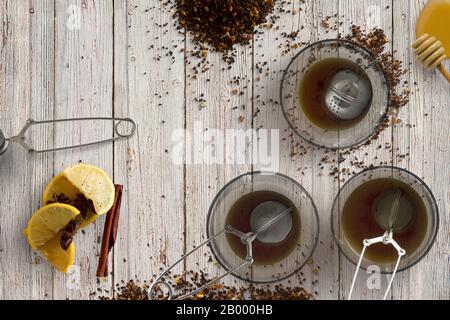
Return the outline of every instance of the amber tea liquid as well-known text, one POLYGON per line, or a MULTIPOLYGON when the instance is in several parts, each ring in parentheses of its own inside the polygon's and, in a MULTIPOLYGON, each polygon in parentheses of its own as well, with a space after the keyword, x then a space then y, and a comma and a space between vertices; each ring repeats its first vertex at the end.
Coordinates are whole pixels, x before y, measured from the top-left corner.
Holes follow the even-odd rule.
MULTIPOLYGON (((300 236, 300 224, 299 213, 294 204, 286 197, 278 193, 270 191, 257 191, 248 194, 237 200, 231 208, 226 219, 226 224, 231 226, 245 233, 256 231, 251 229, 250 222, 250 218, 253 211, 257 206, 264 202, 271 201, 279 202, 286 207, 295 209, 291 212, 292 222, 292 227, 286 238, 281 242, 272 244, 264 243, 256 239, 253 243, 253 250, 254 264, 259 265, 270 265, 279 262, 288 256, 297 246, 300 236)), ((241 242, 239 238, 233 235, 227 234, 227 240, 232 250, 243 260, 246 256, 247 250, 245 245, 241 242)))
MULTIPOLYGON (((419 194, 409 185, 403 182, 397 180, 386 178, 376 179, 366 182, 356 189, 349 197, 344 205, 343 209, 341 222, 344 236, 351 247, 359 254, 363 247, 362 240, 381 236, 386 231, 379 226, 375 219, 373 208, 375 202, 380 196, 386 192, 401 190, 403 194, 410 202, 414 210, 415 221, 404 230, 393 234, 394 240, 406 251, 406 255, 412 254, 418 249, 425 237, 427 226, 427 215, 425 206, 423 201, 419 194)), ((385 245, 379 243, 371 246, 366 249, 365 258, 380 264, 394 263, 398 256, 394 248, 390 245, 385 245)))
POLYGON ((306 71, 300 84, 299 89, 299 95, 301 107, 303 111, 310 121, 320 128, 328 130, 333 130, 346 129, 353 126, 362 120, 367 112, 363 112, 359 117, 349 120, 336 119, 326 108, 323 97, 334 75, 341 70, 349 69, 359 74, 365 74, 361 67, 349 60, 341 58, 328 58, 312 64, 306 71))

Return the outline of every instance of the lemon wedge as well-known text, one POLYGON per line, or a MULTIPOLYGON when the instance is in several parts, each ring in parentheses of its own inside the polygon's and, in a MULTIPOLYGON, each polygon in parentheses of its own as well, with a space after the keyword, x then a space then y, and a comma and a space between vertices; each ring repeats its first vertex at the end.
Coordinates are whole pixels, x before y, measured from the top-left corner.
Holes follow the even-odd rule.
POLYGON ((44 204, 59 203, 65 203, 77 207, 81 212, 83 217, 79 227, 83 228, 95 221, 98 216, 107 213, 111 208, 114 202, 115 190, 113 182, 106 173, 106 172, 94 166, 85 164, 78 164, 65 170, 50 181, 45 190, 43 198, 44 204))
POLYGON ((80 213, 76 208, 66 204, 58 203, 54 203, 46 206, 38 210, 30 219, 24 232, 32 248, 43 253, 47 261, 53 265, 57 269, 62 272, 67 273, 73 264, 75 256, 75 247, 72 242, 67 250, 62 249, 60 242, 62 231, 70 221, 74 220, 80 213))
POLYGON ((114 184, 105 171, 94 166, 84 164, 80 164, 69 168, 64 171, 63 174, 71 184, 72 183, 87 199, 92 201, 97 215, 101 215, 107 213, 111 208, 114 202, 115 192, 114 184))
POLYGON ((61 230, 65 228, 67 224, 80 214, 79 210, 72 206, 60 203, 54 203, 46 206, 38 210, 30 219, 24 232, 31 246, 34 250, 38 250, 56 236, 61 230))
POLYGON ((60 244, 61 232, 60 232, 44 245, 39 249, 44 255, 47 261, 51 264, 58 270, 64 273, 68 273, 75 260, 75 248, 74 243, 71 243, 67 250, 62 249, 60 244))

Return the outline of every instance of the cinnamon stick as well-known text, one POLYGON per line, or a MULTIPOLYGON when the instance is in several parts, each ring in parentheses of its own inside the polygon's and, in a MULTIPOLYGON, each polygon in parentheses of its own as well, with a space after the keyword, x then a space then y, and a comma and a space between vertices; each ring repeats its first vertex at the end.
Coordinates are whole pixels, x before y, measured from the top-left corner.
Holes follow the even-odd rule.
POLYGON ((97 273, 97 277, 107 277, 108 273, 108 259, 109 253, 113 247, 116 241, 117 235, 119 216, 120 218, 120 210, 123 187, 122 185, 115 185, 115 197, 113 205, 108 213, 106 217, 103 236, 101 250, 98 264, 97 273))

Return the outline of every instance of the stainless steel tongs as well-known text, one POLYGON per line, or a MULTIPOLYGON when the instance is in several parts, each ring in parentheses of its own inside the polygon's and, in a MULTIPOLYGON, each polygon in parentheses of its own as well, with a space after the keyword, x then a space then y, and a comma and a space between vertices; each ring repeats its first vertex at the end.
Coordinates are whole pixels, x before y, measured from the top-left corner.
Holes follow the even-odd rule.
POLYGON ((294 208, 288 208, 276 217, 268 221, 255 232, 244 233, 228 225, 221 231, 207 239, 197 247, 190 251, 178 260, 157 277, 148 290, 148 296, 149 300, 154 300, 156 287, 163 286, 168 290, 168 298, 170 301, 173 297, 172 285, 161 279, 170 271, 181 262, 187 259, 187 257, 223 234, 231 234, 239 238, 246 246, 246 257, 242 263, 232 268, 224 274, 219 276, 213 280, 199 288, 191 292, 176 298, 175 300, 182 300, 194 295, 199 292, 200 292, 229 275, 243 267, 253 264, 254 260, 253 256, 252 245, 257 236, 268 229, 281 219, 292 212, 294 208))
POLYGON ((398 257, 393 270, 386 290, 383 299, 386 300, 399 266, 401 259, 406 253, 406 252, 393 238, 394 231, 404 230, 409 224, 410 220, 406 219, 398 219, 401 211, 401 201, 403 193, 401 190, 397 190, 392 199, 390 195, 383 197, 380 201, 381 204, 377 212, 378 221, 379 225, 386 228, 385 233, 381 236, 363 240, 363 248, 360 254, 359 258, 353 278, 348 298, 350 301, 357 277, 366 249, 373 244, 381 243, 384 245, 392 245, 397 252, 398 257))
POLYGON ((396 274, 401 259, 407 252, 399 246, 397 242, 393 238, 393 234, 392 230, 390 231, 386 231, 382 236, 370 239, 365 239, 363 242, 363 248, 361 253, 359 259, 353 279, 348 298, 350 301, 356 281, 357 276, 367 247, 377 243, 382 243, 385 245, 392 245, 396 250, 398 254, 398 257, 394 268, 387 288, 384 295, 383 300, 386 300, 387 296, 389 292, 396 274))
POLYGON ((114 141, 119 139, 132 137, 136 130, 136 124, 131 118, 119 118, 97 117, 91 117, 87 118, 80 118, 60 119, 54 120, 36 121, 32 119, 28 119, 25 125, 19 133, 18 135, 6 139, 1 130, 0 131, 0 155, 6 152, 10 143, 18 143, 27 151, 35 153, 42 153, 58 151, 94 145, 114 141), (77 145, 54 148, 50 149, 38 150, 31 146, 26 140, 25 134, 32 126, 46 124, 66 122, 87 121, 89 120, 106 120, 114 122, 114 132, 116 136, 112 138, 88 143, 77 145), (131 125, 126 132, 120 132, 119 127, 122 123, 127 123, 131 125))

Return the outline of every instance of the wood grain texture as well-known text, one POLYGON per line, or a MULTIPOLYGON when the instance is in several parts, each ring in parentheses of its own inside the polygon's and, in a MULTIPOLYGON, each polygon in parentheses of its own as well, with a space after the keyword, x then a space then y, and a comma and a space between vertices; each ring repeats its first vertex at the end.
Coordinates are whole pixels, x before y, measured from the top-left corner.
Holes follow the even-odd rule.
POLYGON ((436 199, 440 216, 439 230, 434 246, 422 261, 408 270, 402 272, 393 289, 394 297, 404 299, 448 299, 450 295, 449 274, 450 267, 449 250, 450 236, 449 227, 450 207, 449 209, 450 173, 448 163, 450 156, 449 144, 450 140, 450 133, 448 123, 450 116, 450 96, 448 84, 439 72, 424 69, 415 59, 410 48, 411 43, 415 40, 415 24, 426 1, 394 2, 394 11, 397 17, 394 21, 394 34, 402 34, 404 37, 395 37, 393 42, 394 50, 398 51, 399 58, 404 61, 411 61, 407 78, 411 88, 411 97, 409 105, 403 109, 400 115, 401 123, 394 128, 394 137, 395 147, 394 161, 397 166, 405 168, 419 176, 432 190, 436 199), (397 155, 410 154, 403 162, 397 155))
MULTIPOLYGON (((394 283, 391 299, 448 299, 450 295, 449 275, 450 211, 450 128, 450 103, 448 85, 437 72, 424 70, 414 59, 409 47, 414 37, 414 25, 426 0, 336 1, 321 0, 293 1, 284 4, 285 13, 271 28, 261 27, 250 46, 237 46, 236 61, 229 69, 219 53, 208 53, 209 70, 192 77, 193 66, 200 61, 190 55, 195 48, 191 35, 176 29, 172 9, 164 6, 160 0, 0 0, 0 127, 8 137, 17 133, 28 118, 43 119, 95 116, 131 117, 138 122, 137 134, 131 139, 101 146, 45 155, 31 155, 14 145, 0 159, 0 299, 90 299, 93 291, 101 290, 100 295, 113 296, 116 286, 131 279, 148 280, 206 238, 206 217, 211 202, 218 191, 231 179, 243 173, 261 168, 251 156, 256 140, 237 152, 248 153, 247 163, 238 165, 209 163, 194 157, 221 145, 216 141, 208 141, 214 129, 278 129, 280 134, 279 171, 294 178, 310 193, 316 203, 320 218, 320 240, 311 261, 296 275, 282 283, 292 286, 300 285, 317 294, 317 299, 343 299, 347 297, 355 267, 340 254, 332 238, 329 218, 333 200, 342 184, 351 176, 342 172, 337 180, 320 167, 324 155, 338 163, 339 153, 311 147, 291 131, 280 110, 279 91, 282 72, 297 50, 282 53, 288 44, 281 32, 289 33, 304 25, 295 42, 310 42, 348 33, 352 24, 361 25, 364 29, 379 25, 392 40, 388 48, 411 69, 406 76, 412 91, 410 103, 399 114, 400 123, 385 130, 376 142, 346 156, 340 168, 346 168, 355 158, 375 165, 391 164, 408 169, 424 179, 433 191, 440 211, 440 229, 432 250, 419 264, 399 275, 394 283), (111 276, 98 282, 95 275, 104 219, 100 218, 76 238, 76 272, 68 275, 58 273, 30 248, 22 233, 31 214, 41 206, 43 188, 55 174, 80 161, 100 166, 124 187, 121 218, 117 242, 110 259, 111 276), (337 30, 326 28, 322 22, 328 16, 342 21, 337 30), (206 141, 190 141, 197 126, 205 134, 206 141), (184 128, 191 135, 179 136, 184 128), (239 84, 232 81, 240 76, 239 84)), ((30 138, 40 148, 80 143, 113 136, 112 125, 97 121, 89 124, 81 123, 33 128, 30 138)), ((224 269, 209 261, 210 251, 205 248, 174 271, 204 269, 212 276, 223 273, 224 269)), ((380 290, 368 290, 366 284, 367 275, 362 271, 354 295, 355 299, 379 299, 387 282, 384 276, 380 290)), ((238 286, 246 284, 231 277, 224 282, 238 286)))
MULTIPOLYGON (((185 247, 187 252, 207 239, 206 224, 210 206, 213 199, 223 186, 236 177, 252 170, 252 137, 245 144, 236 145, 236 151, 229 152, 223 143, 231 143, 225 135, 227 130, 240 130, 244 132, 253 129, 252 114, 253 110, 252 101, 253 90, 252 85, 252 75, 253 51, 251 46, 239 46, 236 51, 236 61, 231 67, 224 61, 221 53, 209 52, 206 58, 209 64, 209 71, 196 73, 193 68, 201 59, 192 57, 193 52, 200 50, 198 46, 193 43, 191 34, 186 34, 186 58, 191 61, 186 66, 185 90, 186 98, 186 129, 191 140, 187 136, 186 143, 185 214, 186 220, 185 233, 186 231, 185 247), (239 162, 236 154, 245 154, 245 161, 239 162), (229 163, 233 157, 236 162, 229 163), (234 81, 238 77, 238 82, 234 81)), ((208 247, 204 247, 186 260, 185 269, 189 271, 202 269, 212 277, 216 277, 226 272, 215 263, 209 262, 212 254, 208 247)), ((240 286, 246 284, 232 277, 228 277, 223 280, 227 285, 240 286)))
MULTIPOLYGON (((30 74, 31 88, 30 117, 38 120, 53 118, 55 110, 54 95, 55 81, 54 77, 55 73, 54 65, 55 49, 54 35, 55 29, 54 15, 55 9, 54 1, 33 1, 29 3, 30 29, 30 74)), ((49 177, 54 174, 54 157, 50 154, 45 154, 34 159, 30 159, 29 165, 33 166, 33 179, 30 199, 32 206, 26 216, 30 216, 32 212, 38 209, 42 203, 42 192, 34 192, 34 190, 43 190, 48 182, 49 177)), ((44 262, 43 258, 32 252, 31 299, 53 299, 54 271, 44 262)), ((54 133, 52 128, 38 127, 34 136, 42 139, 36 139, 36 146, 40 148, 52 147, 54 143, 54 133)), ((21 122, 25 119, 17 119, 21 122)))
MULTIPOLYGON (((391 0, 386 0, 380 1, 375 0, 371 1, 357 2, 339 1, 339 14, 343 22, 340 27, 340 31, 343 35, 350 34, 352 25, 361 26, 361 29, 367 31, 373 28, 380 28, 384 30, 388 38, 392 39, 392 11, 391 0)), ((377 140, 373 141, 369 146, 365 146, 345 156, 346 161, 340 163, 340 169, 351 167, 350 162, 357 159, 363 160, 367 166, 371 164, 376 165, 391 165, 392 161, 392 152, 390 148, 385 148, 392 145, 392 128, 388 126, 380 135, 377 140)), ((380 289, 369 290, 366 283, 369 275, 362 269, 358 275, 353 294, 353 299, 382 299, 387 283, 387 278, 382 275, 380 289)), ((355 265, 351 263, 341 254, 340 267, 340 298, 345 299, 349 293, 352 280, 355 270, 355 265)), ((340 172, 340 188, 352 176, 340 172)), ((386 50, 391 51, 391 44, 387 44, 386 50)))
MULTIPOLYGON (((0 298, 5 299, 11 298, 24 299, 29 299, 31 295, 32 253, 22 232, 32 211, 37 206, 32 203, 31 198, 37 199, 32 189, 34 165, 25 151, 15 146, 11 147, 5 155, 0 167, 0 172, 2 179, 1 195, 0 248, 1 259, 0 264, 1 271, 0 282, 1 286, 0 298), (24 196, 30 200, 23 202, 24 196)), ((23 126, 25 121, 30 115, 31 102, 30 91, 31 87, 29 75, 30 71, 30 52, 29 48, 30 30, 30 15, 27 3, 15 1, 3 1, 0 10, 2 32, 0 72, 1 92, 1 111, 2 129, 7 137, 16 134, 23 126)))
MULTIPOLYGON (((54 118, 88 117, 93 116, 112 116, 112 74, 113 70, 112 23, 113 7, 111 1, 66 1, 58 0, 55 5, 55 105, 54 118)), ((103 225, 104 217, 100 217, 94 225, 88 227, 85 232, 79 233, 75 241, 76 251, 76 257, 75 266, 79 268, 79 273, 76 268, 75 274, 64 276, 54 271, 54 299, 84 299, 89 298, 89 294, 97 289, 97 280, 95 276, 101 244, 98 240, 103 235, 103 225)), ((112 134, 112 123, 102 121, 90 121, 85 123, 79 122, 55 126, 54 131, 55 146, 79 144, 88 141, 110 138, 112 134)), ((112 145, 107 144, 99 146, 71 150, 54 154, 54 174, 58 174, 65 168, 80 161, 101 167, 109 174, 113 174, 113 150, 112 145)))
POLYGON ((337 153, 309 146, 291 130, 282 113, 279 96, 282 74, 297 50, 291 48, 287 54, 282 52, 296 43, 302 42, 306 43, 318 39, 333 38, 337 37, 337 31, 327 30, 321 26, 322 18, 332 15, 337 11, 337 2, 309 1, 304 4, 298 2, 286 3, 283 9, 288 12, 278 20, 276 24, 255 39, 255 68, 267 62, 267 67, 263 67, 263 73, 256 72, 254 85, 255 91, 255 109, 259 111, 254 121, 257 128, 271 128, 280 130, 280 166, 279 171, 292 177, 302 185, 311 195, 316 204, 320 221, 320 228, 319 241, 313 256, 297 275, 286 280, 284 285, 295 286, 300 285, 312 292, 320 292, 319 299, 336 299, 338 295, 338 251, 332 241, 331 229, 329 216, 331 211, 332 201, 321 201, 322 196, 331 200, 338 191, 338 182, 325 171, 320 169, 321 159, 327 156, 331 159, 337 159, 337 153), (280 37, 281 32, 288 34, 303 28, 295 41, 288 41, 287 37, 280 37))
POLYGON ((117 244, 114 251, 114 259, 115 282, 120 283, 131 279, 150 280, 184 252, 184 166, 173 162, 170 155, 172 133, 177 129, 183 129, 185 124, 184 75, 184 62, 181 50, 184 46, 184 36, 175 29, 171 13, 166 11, 160 1, 139 1, 115 1, 115 85, 115 115, 130 116, 138 121, 137 135, 133 139, 115 146, 114 180, 125 185, 123 204, 124 214, 121 218, 117 244), (162 45, 173 48, 175 60, 169 56, 165 56, 166 50, 161 49, 162 45))

